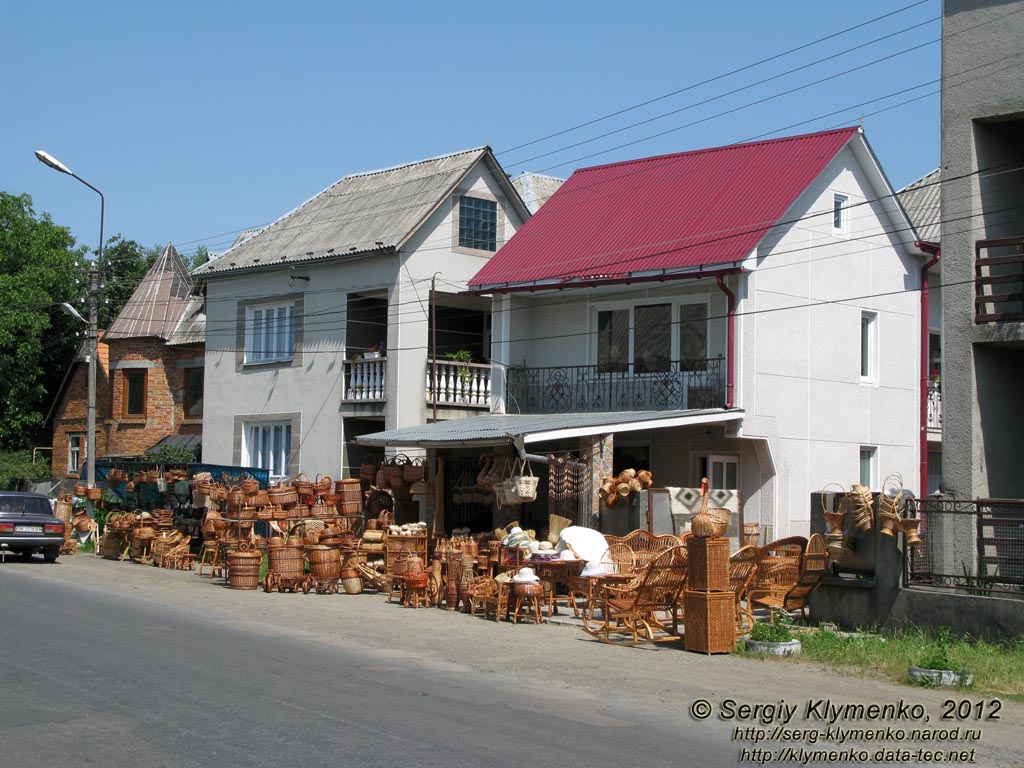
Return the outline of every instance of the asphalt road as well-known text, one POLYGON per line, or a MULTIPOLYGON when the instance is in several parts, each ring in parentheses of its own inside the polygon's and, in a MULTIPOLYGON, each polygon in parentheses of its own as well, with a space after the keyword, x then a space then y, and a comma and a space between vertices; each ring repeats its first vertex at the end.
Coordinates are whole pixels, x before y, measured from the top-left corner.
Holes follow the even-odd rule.
MULTIPOLYGON (((991 698, 972 692, 921 689, 822 669, 812 664, 693 654, 669 646, 626 648, 603 645, 571 625, 510 624, 434 609, 407 610, 376 595, 297 595, 231 590, 219 579, 78 555, 51 564, 12 558, 0 566, 0 768, 75 765, 188 768, 192 766, 299 768, 310 766, 472 767, 739 766, 741 749, 840 748, 821 733, 825 724, 805 708, 811 705, 901 704, 924 707, 932 721, 927 728, 957 725, 939 719, 949 698, 991 704, 991 698), (770 707, 796 711, 788 726, 814 730, 820 741, 776 735, 756 743, 735 731, 761 727, 770 707), (762 708, 759 715, 724 718, 727 702, 762 708), (689 709, 706 700, 712 712, 706 720, 694 720, 689 709)), ((1003 700, 999 721, 958 723, 980 729, 978 740, 919 741, 909 736, 856 745, 871 751, 861 764, 1024 766, 1024 704, 1003 700), (954 747, 976 748, 973 762, 894 757, 876 762, 876 749, 936 749, 954 747)), ((837 721, 843 727, 914 727, 922 723, 848 718, 837 721)), ((798 755, 770 765, 842 765, 836 758, 798 755)))
MULTIPOLYGON (((285 628, 227 620, 200 608, 161 605, 145 598, 32 578, 39 563, 9 563, 0 570, 0 762, 10 766, 105 765, 111 768, 301 766, 544 766, 669 765, 722 763, 722 729, 681 731, 678 713, 607 700, 568 687, 530 684, 499 675, 479 676, 456 666, 379 647, 337 646, 285 628)), ((286 595, 296 603, 318 598, 286 595)), ((110 564, 130 575, 132 566, 110 564)))

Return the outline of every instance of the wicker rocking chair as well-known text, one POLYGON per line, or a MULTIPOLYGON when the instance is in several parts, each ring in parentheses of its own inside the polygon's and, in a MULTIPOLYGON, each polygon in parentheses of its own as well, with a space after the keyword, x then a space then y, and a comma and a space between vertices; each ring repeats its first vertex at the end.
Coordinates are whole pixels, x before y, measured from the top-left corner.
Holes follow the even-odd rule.
POLYGON ((594 597, 592 609, 583 615, 585 631, 605 643, 632 646, 642 643, 673 642, 683 638, 679 630, 680 610, 677 600, 685 585, 687 576, 687 553, 685 547, 677 546, 663 551, 629 583, 620 587, 605 584, 594 597), (596 618, 599 612, 602 618, 599 622, 596 618))

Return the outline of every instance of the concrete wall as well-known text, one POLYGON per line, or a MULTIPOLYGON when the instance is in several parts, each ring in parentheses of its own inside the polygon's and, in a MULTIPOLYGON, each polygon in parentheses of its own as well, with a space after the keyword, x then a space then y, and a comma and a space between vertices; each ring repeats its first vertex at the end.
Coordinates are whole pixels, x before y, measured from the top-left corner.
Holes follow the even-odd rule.
POLYGON ((1024 188, 1020 173, 991 174, 991 170, 1019 167, 1024 161, 1024 144, 1019 140, 1024 127, 1024 61, 1005 54, 1019 50, 1024 33, 1024 3, 1019 0, 978 4, 975 0, 946 0, 944 7, 942 60, 944 83, 942 98, 942 209, 943 301, 943 478, 946 490, 957 498, 1024 495, 1024 474, 1004 457, 1013 454, 1015 437, 1024 427, 1019 411, 1006 398, 1019 399, 1019 353, 1003 351, 1024 342, 1024 324, 1016 323, 982 327, 974 326, 974 243, 979 239, 1024 234, 1017 210, 1024 188), (955 75, 972 69, 969 84, 955 75))

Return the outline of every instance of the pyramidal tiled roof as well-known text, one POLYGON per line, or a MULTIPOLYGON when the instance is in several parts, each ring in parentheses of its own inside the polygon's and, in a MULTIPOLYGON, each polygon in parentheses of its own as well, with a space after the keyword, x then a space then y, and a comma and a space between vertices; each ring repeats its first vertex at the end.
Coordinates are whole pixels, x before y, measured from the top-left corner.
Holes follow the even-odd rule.
POLYGON ((194 283, 183 260, 174 247, 169 244, 155 262, 103 337, 105 341, 132 338, 155 337, 166 340, 170 338, 188 307, 194 283))

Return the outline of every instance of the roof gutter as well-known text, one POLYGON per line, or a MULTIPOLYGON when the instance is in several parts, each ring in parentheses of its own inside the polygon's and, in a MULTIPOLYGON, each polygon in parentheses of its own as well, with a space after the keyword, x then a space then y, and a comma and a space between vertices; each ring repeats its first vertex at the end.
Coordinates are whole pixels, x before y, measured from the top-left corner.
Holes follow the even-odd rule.
POLYGON ((733 408, 735 375, 735 322, 736 302, 734 293, 724 284, 725 273, 716 275, 716 281, 719 288, 727 297, 727 372, 726 395, 724 407, 728 409, 733 408))
POLYGON ((920 310, 921 318, 921 360, 920 411, 920 439, 919 444, 920 464, 919 496, 923 498, 928 492, 928 443, 927 424, 929 385, 929 282, 928 271, 940 261, 941 249, 938 244, 918 240, 914 245, 926 253, 931 255, 931 259, 921 268, 920 310))
POLYGON ((477 295, 515 293, 627 285, 635 283, 658 282, 689 279, 706 279, 724 275, 742 273, 746 269, 737 265, 713 269, 699 268, 695 271, 683 272, 671 272, 664 270, 655 274, 631 275, 616 277, 569 280, 557 283, 501 284, 471 288, 461 292, 460 295, 477 295))

